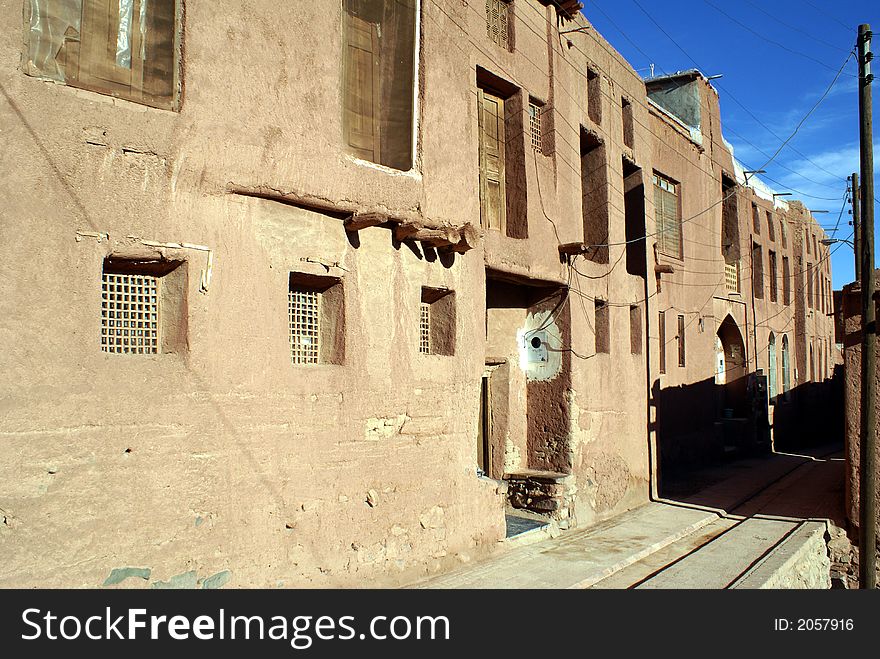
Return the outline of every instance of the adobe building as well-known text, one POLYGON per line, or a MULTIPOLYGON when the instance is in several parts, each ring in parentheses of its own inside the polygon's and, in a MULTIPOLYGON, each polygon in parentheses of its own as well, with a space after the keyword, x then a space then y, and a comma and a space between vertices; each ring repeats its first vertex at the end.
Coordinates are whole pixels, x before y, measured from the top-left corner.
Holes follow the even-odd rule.
MULTIPOLYGON (((765 367, 769 332, 790 349, 792 372, 778 374, 794 388, 807 376, 806 340, 824 338, 821 322, 796 331, 799 263, 790 262, 793 303, 751 301, 749 245, 773 248, 748 227, 751 200, 790 228, 776 259, 803 257, 797 213, 747 187, 718 131, 718 100, 701 74, 687 74, 705 122, 677 116, 578 12, 578 3, 526 0, 462 3, 443 0, 343 0, 278 10, 277 3, 132 2, 102 13, 93 2, 41 5, 23 0, 0 9, 11 30, 0 41, 0 110, 4 131, 2 234, 11 255, 0 278, 0 334, 4 338, 0 477, 1 586, 47 586, 154 585, 255 587, 393 585, 475 559, 505 539, 505 512, 524 508, 563 528, 585 527, 648 501, 657 484, 659 440, 668 455, 713 457, 738 378, 765 367), (657 440, 669 412, 664 391, 704 389, 698 426, 657 440), (736 224, 722 241, 721 190, 725 199, 736 224), (675 351, 678 315, 684 316, 683 366, 675 351), (667 257, 677 228, 684 258, 667 257), (718 399, 715 387, 729 383, 731 400, 718 399), (711 273, 720 286, 699 288, 711 273)), ((754 416, 735 409, 729 420, 753 425, 754 416)))
POLYGON ((833 326, 829 251, 820 242, 826 235, 801 202, 785 202, 733 157, 733 150, 722 134, 718 94, 707 78, 695 69, 646 80, 654 145, 655 228, 647 249, 656 256, 657 361, 652 363, 652 404, 656 409, 660 463, 670 473, 730 456, 768 452, 772 443, 799 442, 804 431, 815 424, 806 390, 832 377, 833 326))

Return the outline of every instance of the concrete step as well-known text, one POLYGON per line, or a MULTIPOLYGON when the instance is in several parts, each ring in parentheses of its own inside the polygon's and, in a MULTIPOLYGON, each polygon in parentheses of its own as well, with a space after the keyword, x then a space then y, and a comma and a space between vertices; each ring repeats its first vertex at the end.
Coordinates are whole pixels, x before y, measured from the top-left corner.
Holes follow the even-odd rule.
POLYGON ((552 541, 511 548, 484 562, 466 566, 448 574, 419 581, 409 587, 418 588, 550 588, 586 588, 701 528, 717 519, 715 512, 650 503, 588 529, 570 532, 552 541))
POLYGON ((797 523, 788 521, 753 518, 740 522, 718 537, 637 586, 641 589, 723 589, 735 582, 752 567, 755 561, 771 550, 798 527, 797 523))
POLYGON ((627 589, 635 586, 645 581, 658 573, 679 559, 697 550, 737 524, 739 520, 720 518, 707 524, 693 533, 664 547, 642 559, 614 573, 590 587, 594 589, 627 589))

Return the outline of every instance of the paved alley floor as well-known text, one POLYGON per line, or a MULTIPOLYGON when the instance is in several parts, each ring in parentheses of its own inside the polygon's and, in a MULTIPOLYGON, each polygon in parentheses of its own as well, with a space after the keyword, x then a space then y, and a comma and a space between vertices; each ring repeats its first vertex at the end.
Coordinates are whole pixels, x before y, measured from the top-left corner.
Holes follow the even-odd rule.
POLYGON ((670 498, 652 502, 587 529, 570 531, 556 538, 502 550, 487 560, 411 584, 414 588, 723 588, 748 585, 750 576, 786 543, 789 547, 807 534, 823 530, 827 519, 842 526, 844 459, 827 448, 800 455, 777 453, 768 457, 743 460, 693 475, 696 481, 710 484, 691 492, 686 483, 676 483, 666 490, 670 498))

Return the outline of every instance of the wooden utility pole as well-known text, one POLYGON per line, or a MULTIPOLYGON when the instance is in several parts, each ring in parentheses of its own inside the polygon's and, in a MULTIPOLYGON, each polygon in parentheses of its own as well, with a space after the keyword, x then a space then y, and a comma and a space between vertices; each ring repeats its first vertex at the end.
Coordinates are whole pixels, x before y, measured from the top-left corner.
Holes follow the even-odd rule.
POLYGON ((860 247, 861 243, 860 230, 861 223, 860 214, 860 196, 859 179, 857 173, 853 173, 851 176, 853 225, 853 242, 855 261, 855 281, 861 281, 861 254, 860 247))
POLYGON ((862 345, 860 451, 860 580, 861 588, 876 589, 876 523, 877 519, 876 438, 876 310, 873 298, 875 289, 874 272, 874 205, 872 123, 871 70, 871 33, 869 24, 861 24, 858 29, 860 149, 861 189, 862 194, 861 241, 862 345))

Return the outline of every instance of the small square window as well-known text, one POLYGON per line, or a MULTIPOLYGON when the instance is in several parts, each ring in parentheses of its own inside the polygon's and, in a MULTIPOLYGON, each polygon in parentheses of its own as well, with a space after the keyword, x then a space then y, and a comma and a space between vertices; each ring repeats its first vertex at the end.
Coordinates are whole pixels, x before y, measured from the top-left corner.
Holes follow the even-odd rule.
POLYGON ((186 269, 183 261, 153 261, 112 258, 105 259, 102 271, 100 341, 101 351, 114 354, 152 355, 179 351, 186 348, 186 269))
POLYGON ((103 352, 133 354, 158 354, 159 348, 159 278, 151 275, 133 274, 114 274, 103 272, 102 284, 101 348, 103 352))
POLYGON ((419 354, 454 355, 456 329, 455 292, 445 289, 422 287, 419 309, 419 354))
POLYGON ((289 290, 289 332, 291 348, 291 360, 293 364, 317 364, 319 360, 320 336, 320 308, 321 294, 314 290, 297 287, 289 290))
POLYGON ((288 333, 291 364, 297 365, 312 365, 325 363, 342 364, 344 343, 344 303, 341 280, 337 278, 312 275, 301 273, 290 273, 288 293, 288 333))

